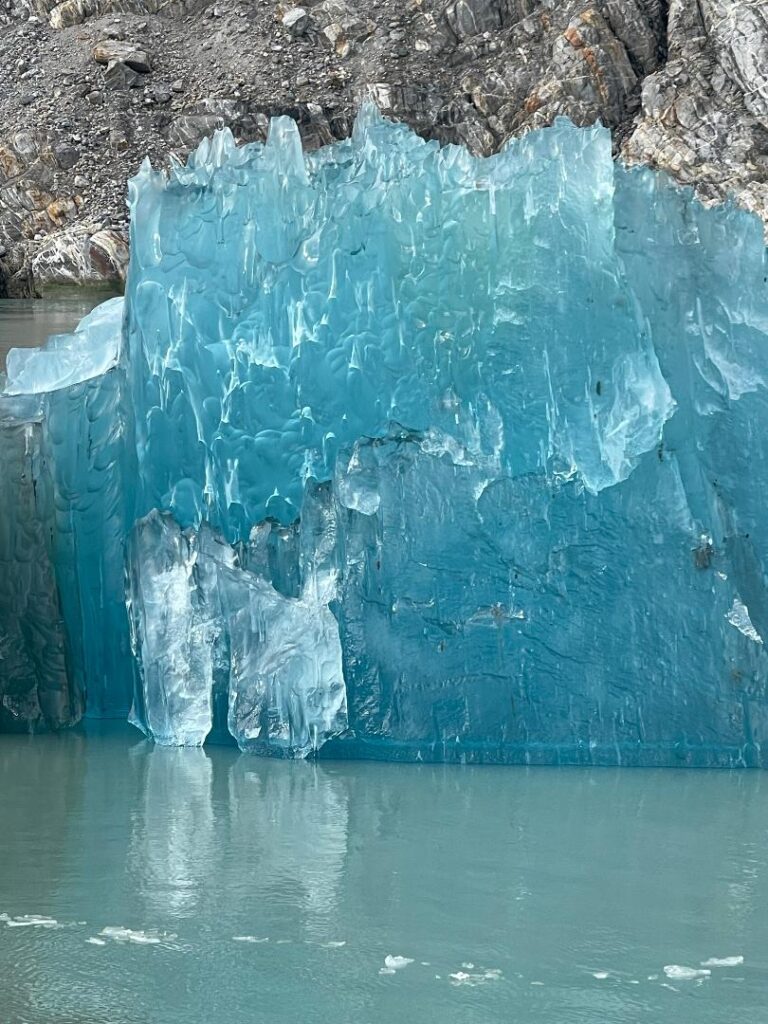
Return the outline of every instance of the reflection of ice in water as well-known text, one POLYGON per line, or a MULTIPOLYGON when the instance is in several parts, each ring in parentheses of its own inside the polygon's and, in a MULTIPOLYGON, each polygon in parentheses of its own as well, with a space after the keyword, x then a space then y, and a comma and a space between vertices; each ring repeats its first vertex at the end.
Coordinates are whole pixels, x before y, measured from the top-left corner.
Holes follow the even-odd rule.
POLYGON ((241 848, 253 847, 253 863, 262 886, 277 886, 292 893, 303 912, 306 938, 318 942, 330 942, 335 938, 328 928, 339 909, 347 849, 349 795, 344 780, 318 765, 305 762, 256 762, 246 757, 239 757, 230 765, 228 805, 233 841, 241 848), (237 836, 246 831, 249 839, 241 843, 237 836))
POLYGON ((347 847, 348 793, 343 778, 307 762, 262 761, 218 751, 212 759, 205 750, 193 748, 157 748, 142 743, 136 752, 140 762, 142 792, 132 826, 127 863, 141 907, 163 918, 190 916, 200 910, 199 902, 213 899, 216 891, 226 892, 229 912, 241 902, 244 912, 253 907, 253 920, 242 920, 238 941, 263 935, 259 908, 278 899, 300 909, 304 939, 319 943, 338 943, 338 927, 332 927, 332 915, 338 912, 347 847))
POLYGON ((143 901, 148 910, 175 916, 188 916, 194 912, 203 888, 202 883, 210 866, 214 840, 214 816, 211 797, 212 763, 204 751, 196 748, 156 748, 148 743, 137 747, 142 773, 142 792, 132 826, 127 865, 135 883, 137 900, 143 901))

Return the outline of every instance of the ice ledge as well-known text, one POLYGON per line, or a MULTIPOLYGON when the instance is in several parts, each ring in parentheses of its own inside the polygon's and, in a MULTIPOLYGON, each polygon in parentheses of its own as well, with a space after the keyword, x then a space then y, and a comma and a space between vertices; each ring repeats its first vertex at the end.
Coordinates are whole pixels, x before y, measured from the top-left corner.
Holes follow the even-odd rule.
POLYGON ((102 375, 117 364, 120 352, 124 303, 123 297, 116 297, 102 303, 82 319, 73 333, 51 336, 43 347, 13 348, 7 354, 7 379, 1 394, 11 396, 42 394, 64 389, 102 375))

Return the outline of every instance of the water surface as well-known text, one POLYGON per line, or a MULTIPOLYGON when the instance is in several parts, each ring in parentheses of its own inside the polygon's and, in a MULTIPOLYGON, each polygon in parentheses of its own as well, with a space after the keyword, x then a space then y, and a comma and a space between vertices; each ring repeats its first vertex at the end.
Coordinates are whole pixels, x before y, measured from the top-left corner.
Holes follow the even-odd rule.
POLYGON ((375 1024, 414 1021, 442 1024, 615 1024, 641 1021, 710 1024, 768 1020, 768 778, 759 772, 474 768, 358 763, 293 763, 255 759, 228 749, 156 749, 127 727, 45 737, 0 737, 0 952, 2 1019, 19 1024, 297 1024, 375 1024), (701 967, 702 961, 734 957, 732 965, 701 967), (679 968, 709 970, 709 974, 685 979, 679 968))

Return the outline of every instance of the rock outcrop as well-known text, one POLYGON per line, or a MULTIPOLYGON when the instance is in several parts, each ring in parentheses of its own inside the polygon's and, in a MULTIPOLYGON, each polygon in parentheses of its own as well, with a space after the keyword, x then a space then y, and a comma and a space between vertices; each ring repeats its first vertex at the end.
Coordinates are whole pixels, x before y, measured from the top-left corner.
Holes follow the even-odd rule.
POLYGON ((477 153, 492 153, 509 138, 565 114, 580 125, 600 120, 612 129, 616 154, 628 161, 650 164, 695 187, 704 202, 722 202, 728 194, 768 222, 768 2, 762 0, 421 0, 303 0, 301 4, 263 0, 169 0, 9 0, 0 16, 0 77, 12 86, 0 94, 0 294, 39 293, 56 284, 122 280, 127 262, 125 184, 146 154, 156 163, 184 155, 206 134, 227 124, 241 141, 263 138, 270 115, 287 112, 298 120, 308 149, 346 135, 361 99, 371 95, 384 111, 439 141, 464 143, 477 153))

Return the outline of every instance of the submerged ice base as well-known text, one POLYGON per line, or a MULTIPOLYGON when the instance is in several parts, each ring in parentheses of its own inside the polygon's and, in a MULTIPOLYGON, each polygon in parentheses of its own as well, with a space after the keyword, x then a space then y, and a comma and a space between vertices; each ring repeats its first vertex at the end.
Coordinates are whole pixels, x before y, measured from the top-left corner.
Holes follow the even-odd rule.
POLYGON ((12 359, 0 409, 5 474, 0 562, 10 583, 0 590, 0 722, 68 724, 84 705, 93 716, 120 712, 133 688, 132 721, 161 743, 198 743, 232 736, 243 750, 276 755, 547 763, 764 765, 768 726, 768 531, 761 494, 768 472, 768 312, 765 253, 759 221, 730 207, 709 210, 659 176, 613 163, 609 132, 560 122, 482 160, 457 147, 441 148, 363 108, 351 139, 305 156, 293 121, 275 119, 266 145, 239 147, 222 131, 167 177, 145 165, 131 184, 132 258, 125 304, 99 308, 74 337, 12 359), (69 702, 33 716, 31 694, 67 693, 69 702), (36 467, 32 520, 23 457, 36 467), (52 656, 39 655, 41 629, 52 656))

